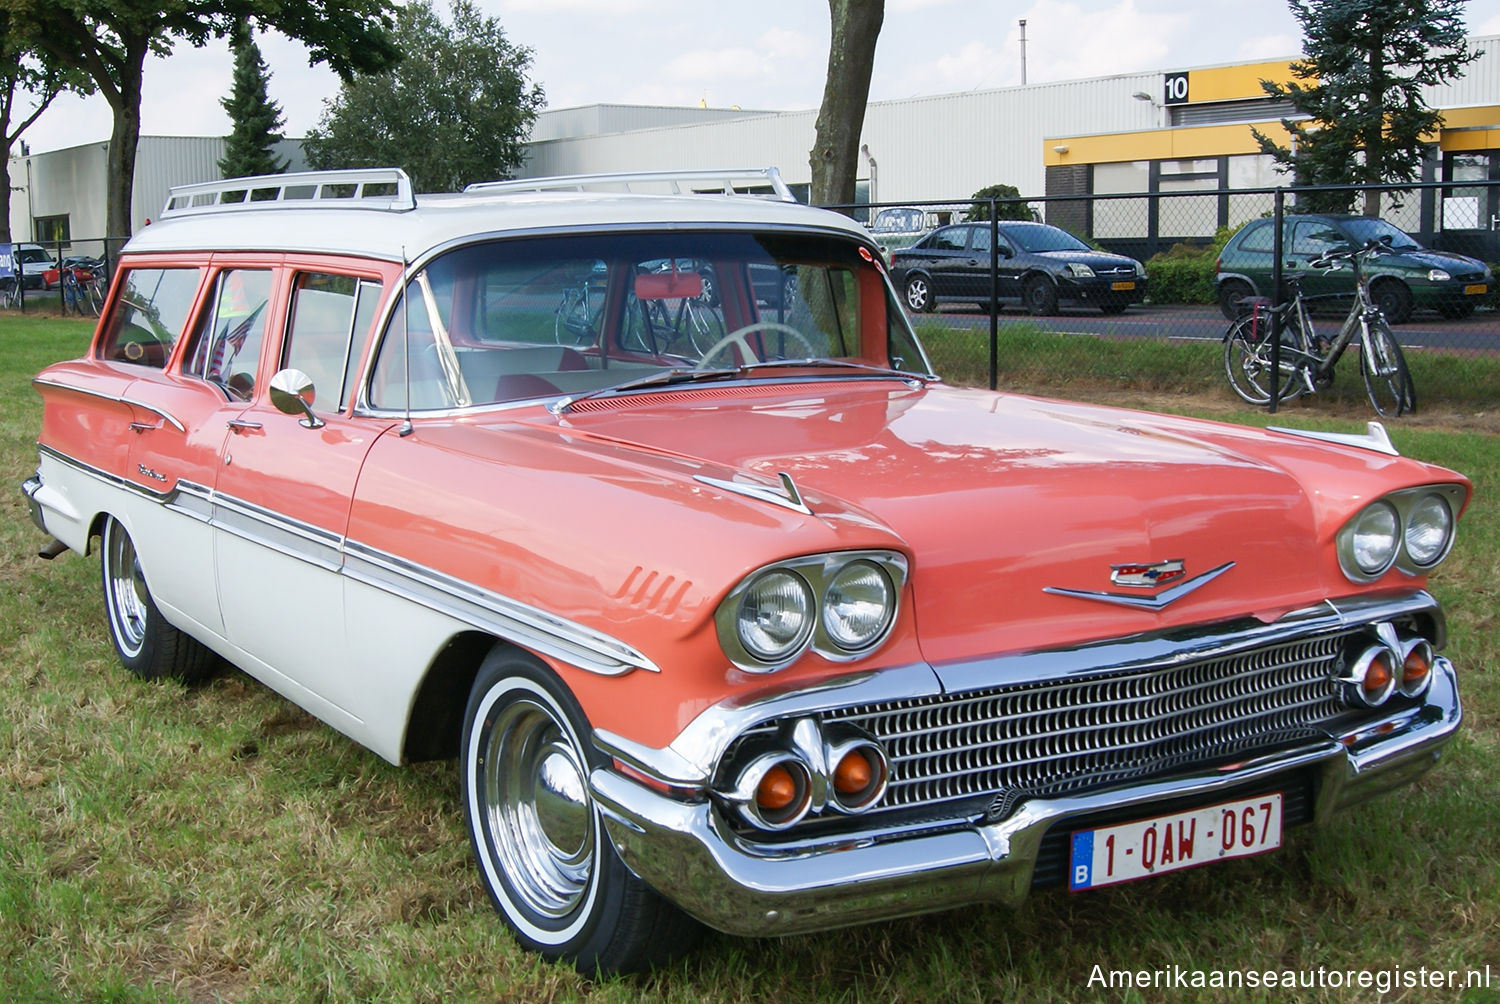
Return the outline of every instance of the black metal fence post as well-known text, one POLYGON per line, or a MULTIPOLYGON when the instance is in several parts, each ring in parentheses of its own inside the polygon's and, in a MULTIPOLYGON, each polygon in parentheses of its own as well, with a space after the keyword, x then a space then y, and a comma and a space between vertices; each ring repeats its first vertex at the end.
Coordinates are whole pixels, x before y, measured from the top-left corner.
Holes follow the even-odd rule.
POLYGON ((999 301, 998 250, 998 211, 997 200, 992 197, 989 202, 990 261, 989 334, 989 388, 995 391, 998 387, 998 346, 999 328, 998 323, 999 301))
MULTIPOLYGON (((1279 187, 1275 191, 1273 207, 1272 268, 1273 301, 1279 309, 1284 303, 1283 274, 1284 238, 1284 189, 1279 187)), ((1270 336, 1271 340, 1271 365, 1269 399, 1269 413, 1276 413, 1279 401, 1281 350, 1282 312, 1278 309, 1271 312, 1270 336)))

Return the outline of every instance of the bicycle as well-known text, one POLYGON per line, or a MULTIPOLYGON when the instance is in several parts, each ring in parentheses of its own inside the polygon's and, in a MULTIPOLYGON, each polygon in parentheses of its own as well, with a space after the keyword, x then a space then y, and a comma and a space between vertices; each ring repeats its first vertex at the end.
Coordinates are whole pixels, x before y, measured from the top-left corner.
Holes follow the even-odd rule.
POLYGON ((59 282, 62 288, 63 306, 63 313, 76 312, 81 316, 87 314, 95 317, 99 316, 103 301, 100 275, 90 270, 88 280, 84 281, 77 276, 77 268, 69 266, 61 269, 59 273, 59 282))
POLYGON ((1352 341, 1359 339, 1361 373, 1370 402, 1380 416, 1398 416, 1416 410, 1416 392, 1400 346, 1378 307, 1373 303, 1361 263, 1390 249, 1383 242, 1373 241, 1360 248, 1331 251, 1308 263, 1314 268, 1337 268, 1342 261, 1350 262, 1355 278, 1355 300, 1337 335, 1330 339, 1317 333, 1307 304, 1324 297, 1303 295, 1298 276, 1291 277, 1292 299, 1276 306, 1266 298, 1247 298, 1238 302, 1243 311, 1224 335, 1224 366, 1230 386, 1244 401, 1257 405, 1269 404, 1274 384, 1278 402, 1331 386, 1335 366, 1352 341), (1279 379, 1272 379, 1272 331, 1276 317, 1281 319, 1279 379))

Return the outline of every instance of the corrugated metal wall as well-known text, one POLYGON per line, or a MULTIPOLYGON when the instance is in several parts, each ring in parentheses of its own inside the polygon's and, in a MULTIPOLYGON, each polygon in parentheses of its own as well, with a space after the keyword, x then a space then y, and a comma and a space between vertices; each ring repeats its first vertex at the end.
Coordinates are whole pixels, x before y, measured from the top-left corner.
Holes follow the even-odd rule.
MULTIPOLYGON (((1150 129, 1162 126, 1162 109, 1131 97, 1135 91, 1159 91, 1160 73, 1142 73, 1092 80, 1037 85, 872 103, 866 113, 862 139, 877 163, 876 202, 950 198, 993 184, 1012 184, 1026 194, 1043 191, 1042 140, 1049 135, 1150 129)), ((530 143, 523 177, 608 171, 774 165, 792 185, 810 181, 808 158, 813 142, 817 110, 751 115, 727 121, 548 139, 530 143)), ((861 179, 868 180, 868 166, 862 164, 861 179)))

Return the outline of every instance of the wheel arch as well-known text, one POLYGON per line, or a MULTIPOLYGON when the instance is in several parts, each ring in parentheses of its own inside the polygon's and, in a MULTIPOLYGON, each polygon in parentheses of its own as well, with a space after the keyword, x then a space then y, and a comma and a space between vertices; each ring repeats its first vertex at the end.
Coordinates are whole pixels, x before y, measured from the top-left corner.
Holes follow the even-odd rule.
MULTIPOLYGON (((454 634, 434 656, 417 688, 407 719, 401 750, 401 761, 407 763, 456 758, 460 753, 466 707, 475 679, 486 658, 496 649, 509 649, 529 656, 556 676, 552 661, 523 646, 484 631, 470 630, 454 634)), ((564 689, 572 690, 559 675, 558 682, 564 689)))

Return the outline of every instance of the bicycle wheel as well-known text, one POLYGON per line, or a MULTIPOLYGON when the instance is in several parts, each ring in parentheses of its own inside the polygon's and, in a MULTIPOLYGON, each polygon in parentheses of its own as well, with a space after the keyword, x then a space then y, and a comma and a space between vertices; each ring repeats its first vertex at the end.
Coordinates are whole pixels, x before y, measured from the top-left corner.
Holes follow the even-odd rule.
POLYGON ((1288 400, 1298 393, 1299 375, 1298 353, 1284 332, 1282 340, 1281 376, 1279 381, 1272 381, 1271 342, 1265 333, 1266 319, 1257 320, 1248 315, 1235 321, 1225 339, 1224 362, 1228 382, 1237 395, 1249 404, 1262 405, 1270 403, 1273 383, 1278 384, 1278 401, 1288 400))
POLYGON ((1362 346, 1360 366, 1368 396, 1378 415, 1394 417, 1414 411, 1416 406, 1416 394, 1401 347, 1383 319, 1369 323, 1367 339, 1362 346))
POLYGON ((593 344, 595 337, 587 295, 574 289, 568 289, 564 294, 562 302, 555 313, 554 330, 554 339, 556 344, 570 347, 585 347, 593 344))

